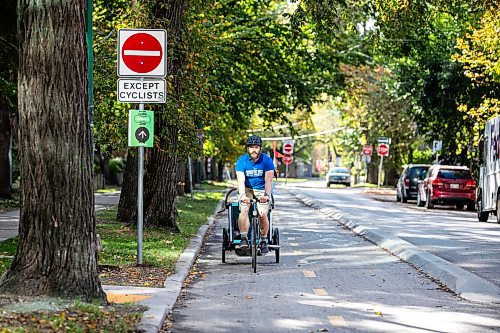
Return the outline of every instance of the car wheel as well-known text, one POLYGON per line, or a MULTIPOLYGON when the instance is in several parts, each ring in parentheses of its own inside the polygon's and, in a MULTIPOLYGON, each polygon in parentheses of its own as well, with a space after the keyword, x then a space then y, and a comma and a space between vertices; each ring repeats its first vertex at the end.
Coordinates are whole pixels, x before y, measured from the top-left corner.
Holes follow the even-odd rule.
POLYGON ((479 190, 478 194, 477 207, 478 220, 481 222, 488 222, 489 212, 484 212, 482 209, 482 204, 481 193, 479 190))
POLYGON ((326 184, 327 189, 328 188, 330 187, 330 183, 328 181, 326 184))
POLYGON ((404 191, 402 191, 401 194, 400 199, 401 197, 401 203, 406 203, 407 201, 407 199, 404 194, 404 191))
POLYGON ((500 195, 497 199, 497 206, 496 215, 497 223, 500 223, 500 195))
POLYGON ((422 201, 420 193, 417 193, 417 206, 419 207, 423 207, 425 203, 426 202, 422 201))
POLYGON ((427 193, 426 208, 428 209, 432 209, 434 208, 434 204, 432 202, 430 192, 429 190, 427 193))
POLYGON ((464 206, 464 204, 456 204, 456 209, 459 210, 463 210, 464 206))

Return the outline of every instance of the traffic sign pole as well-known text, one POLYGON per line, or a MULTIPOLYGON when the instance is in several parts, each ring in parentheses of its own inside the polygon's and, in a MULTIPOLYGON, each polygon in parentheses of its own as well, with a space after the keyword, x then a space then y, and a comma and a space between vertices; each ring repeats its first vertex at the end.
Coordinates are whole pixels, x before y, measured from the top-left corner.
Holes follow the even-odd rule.
MULTIPOLYGON (((142 266, 143 260, 142 256, 143 244, 143 187, 144 165, 144 147, 139 145, 138 150, 138 185, 137 208, 137 264, 142 266)), ((144 110, 144 104, 140 102, 139 106, 139 110, 142 111, 144 110)))
POLYGON ((381 182, 382 168, 384 156, 382 155, 383 156, 379 156, 381 157, 379 166, 378 175, 377 184, 377 188, 379 188, 381 184, 380 184, 381 182))

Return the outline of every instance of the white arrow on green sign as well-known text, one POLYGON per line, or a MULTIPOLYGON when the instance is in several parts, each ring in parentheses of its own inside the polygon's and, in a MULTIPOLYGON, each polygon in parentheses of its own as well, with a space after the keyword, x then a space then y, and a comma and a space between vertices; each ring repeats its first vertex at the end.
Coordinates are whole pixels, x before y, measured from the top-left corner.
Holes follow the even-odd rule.
POLYGON ((154 127, 154 111, 134 110, 129 110, 128 142, 128 146, 135 147, 153 147, 154 127))

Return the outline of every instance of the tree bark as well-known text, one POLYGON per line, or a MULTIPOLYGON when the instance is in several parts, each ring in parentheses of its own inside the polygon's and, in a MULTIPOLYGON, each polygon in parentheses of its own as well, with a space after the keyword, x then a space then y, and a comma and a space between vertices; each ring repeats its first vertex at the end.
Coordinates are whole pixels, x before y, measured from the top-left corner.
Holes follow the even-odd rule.
POLYGON ((11 169, 11 165, 9 157, 9 153, 11 146, 11 139, 12 135, 9 110, 7 101, 0 95, 0 198, 8 199, 12 199, 11 169))
POLYGON ((137 217, 137 193, 138 161, 138 157, 136 151, 132 151, 133 148, 129 148, 124 173, 124 181, 122 186, 118 208, 117 219, 118 221, 130 224, 135 224, 137 217))
POLYGON ((28 295, 44 295, 105 300, 97 269, 96 236, 92 179, 92 152, 88 100, 86 27, 85 13, 87 2, 83 0, 39 2, 18 0, 19 52, 18 94, 20 167, 21 173, 21 205, 18 248, 12 263, 0 282, 0 292, 28 295))

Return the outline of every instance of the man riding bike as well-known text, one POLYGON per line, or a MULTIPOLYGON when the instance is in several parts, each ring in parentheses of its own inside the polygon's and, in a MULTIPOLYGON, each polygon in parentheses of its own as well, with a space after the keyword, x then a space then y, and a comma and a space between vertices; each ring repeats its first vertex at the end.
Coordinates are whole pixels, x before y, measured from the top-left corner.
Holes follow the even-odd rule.
POLYGON ((238 248, 245 249, 249 247, 248 239, 249 221, 248 213, 251 199, 257 199, 257 208, 260 219, 260 230, 262 237, 260 245, 260 250, 263 255, 269 252, 266 240, 269 228, 268 213, 269 209, 273 178, 275 174, 275 168, 272 160, 268 155, 261 152, 262 148, 262 140, 259 136, 251 135, 247 140, 246 147, 247 153, 238 159, 235 166, 238 184, 238 194, 240 209, 240 213, 238 218, 238 222, 241 238, 241 242, 238 248))

